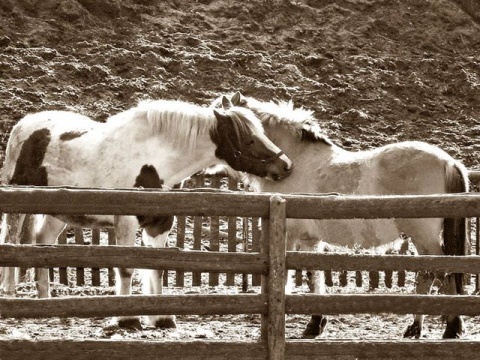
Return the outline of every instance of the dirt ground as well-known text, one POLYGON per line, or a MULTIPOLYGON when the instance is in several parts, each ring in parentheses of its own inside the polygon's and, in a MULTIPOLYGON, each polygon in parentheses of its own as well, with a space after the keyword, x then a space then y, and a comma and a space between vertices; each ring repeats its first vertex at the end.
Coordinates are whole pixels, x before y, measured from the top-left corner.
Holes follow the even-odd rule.
MULTIPOLYGON (((165 1, 145 0, 0 0, 0 158, 13 125, 27 113, 50 109, 69 109, 78 111, 102 121, 119 111, 134 106, 141 98, 179 99, 206 105, 219 94, 236 90, 261 99, 292 99, 296 105, 312 109, 326 133, 337 143, 350 150, 366 149, 401 140, 424 140, 439 146, 471 168, 479 167, 480 103, 480 10, 477 1, 461 0, 249 0, 245 1, 223 0, 169 0, 165 1)), ((105 319, 0 320, 0 337, 43 339, 60 337, 74 339, 99 338, 186 339, 190 338, 257 339, 261 322, 257 316, 179 317, 178 330, 107 331, 105 319)), ((340 316, 332 318, 324 338, 352 338, 399 339, 409 319, 405 316, 340 316)), ((287 320, 287 338, 298 338, 308 319, 304 316, 289 316, 287 320)), ((198 289, 167 289, 167 293, 187 291, 228 293, 241 291, 240 287, 230 288, 222 286, 211 288, 205 286, 198 289)), ((426 321, 428 338, 440 338, 444 328, 439 318, 431 317, 426 321)), ((480 324, 475 317, 468 320, 470 338, 479 338, 480 324)), ((63 289, 67 293, 111 292, 111 289, 63 289)), ((29 283, 19 289, 27 296, 34 296, 29 283)), ((333 288, 333 292, 362 291, 353 287, 347 289, 333 288)))

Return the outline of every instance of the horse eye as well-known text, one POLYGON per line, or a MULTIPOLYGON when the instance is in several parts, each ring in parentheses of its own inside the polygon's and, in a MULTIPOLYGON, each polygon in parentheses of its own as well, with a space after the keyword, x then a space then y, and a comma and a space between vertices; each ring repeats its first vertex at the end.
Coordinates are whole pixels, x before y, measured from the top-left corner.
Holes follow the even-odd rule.
POLYGON ((247 140, 247 145, 249 145, 249 146, 254 144, 255 142, 255 140, 253 139, 249 139, 251 140, 247 140))

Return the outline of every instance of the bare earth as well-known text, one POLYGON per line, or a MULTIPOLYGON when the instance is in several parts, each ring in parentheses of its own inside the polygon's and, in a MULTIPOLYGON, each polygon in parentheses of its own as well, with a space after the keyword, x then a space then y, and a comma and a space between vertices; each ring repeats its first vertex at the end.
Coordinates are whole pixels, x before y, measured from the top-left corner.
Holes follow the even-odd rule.
MULTIPOLYGON (((139 99, 150 98, 180 99, 206 105, 219 94, 239 90, 247 95, 264 99, 293 100, 295 104, 314 110, 319 122, 330 137, 347 149, 366 149, 401 140, 424 140, 439 146, 471 168, 479 167, 480 100, 480 8, 471 0, 314 0, 294 1, 172 0, 166 1, 144 0, 0 0, 0 158, 13 125, 27 113, 50 109, 73 109, 102 121, 112 114, 135 105, 139 99)), ((169 339, 255 339, 259 338, 260 320, 258 316, 179 317, 177 330, 155 330, 131 331, 106 328, 108 319, 0 320, 0 337, 35 339, 67 338, 72 339, 108 338, 169 339)), ((411 317, 389 315, 339 316, 332 318, 324 338, 400 339, 411 317)), ((168 288, 166 292, 230 293, 241 292, 241 287, 168 288)), ((287 338, 299 338, 308 319, 304 316, 288 316, 287 321, 287 338)), ((111 293, 112 289, 86 287, 69 289, 57 285, 57 294, 80 294, 111 293)), ((444 327, 438 317, 429 317, 426 322, 428 338, 440 339, 444 327)), ((480 322, 475 318, 468 318, 469 338, 480 338, 480 322)), ((17 289, 22 296, 35 296, 28 282, 17 289)), ((369 291, 351 286, 346 289, 332 287, 331 292, 369 291)), ((391 291, 411 291, 411 287, 391 291)))

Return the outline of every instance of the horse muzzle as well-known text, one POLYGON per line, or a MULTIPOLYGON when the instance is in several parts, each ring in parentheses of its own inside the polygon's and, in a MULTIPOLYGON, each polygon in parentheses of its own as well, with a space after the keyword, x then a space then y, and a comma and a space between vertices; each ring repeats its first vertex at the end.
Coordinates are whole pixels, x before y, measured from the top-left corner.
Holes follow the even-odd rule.
POLYGON ((287 177, 291 174, 293 167, 292 162, 286 155, 282 154, 282 155, 270 163, 267 167, 267 174, 266 178, 276 181, 279 181, 287 177))

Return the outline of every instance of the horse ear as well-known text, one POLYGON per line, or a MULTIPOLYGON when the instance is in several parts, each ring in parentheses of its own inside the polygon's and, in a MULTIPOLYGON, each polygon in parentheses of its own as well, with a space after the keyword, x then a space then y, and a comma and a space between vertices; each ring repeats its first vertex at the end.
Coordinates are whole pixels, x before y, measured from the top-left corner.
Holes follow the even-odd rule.
POLYGON ((242 96, 240 92, 237 91, 233 96, 232 95, 231 101, 234 106, 238 106, 241 105, 241 100, 242 96))
POLYGON ((230 109, 233 105, 231 101, 225 96, 223 96, 222 99, 222 105, 225 110, 226 110, 230 109))

